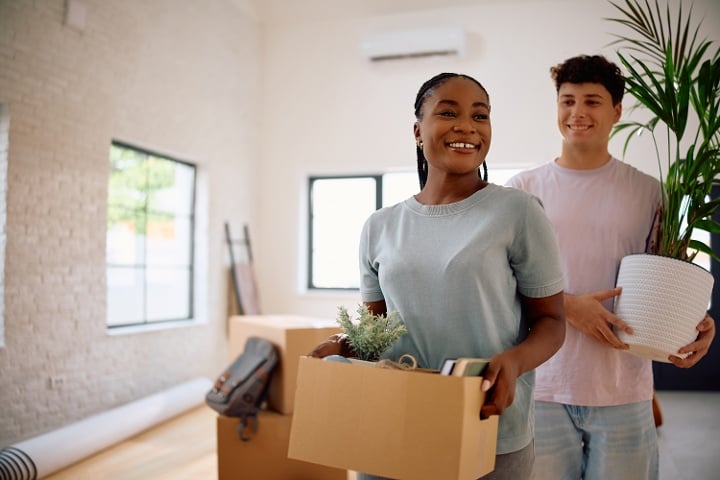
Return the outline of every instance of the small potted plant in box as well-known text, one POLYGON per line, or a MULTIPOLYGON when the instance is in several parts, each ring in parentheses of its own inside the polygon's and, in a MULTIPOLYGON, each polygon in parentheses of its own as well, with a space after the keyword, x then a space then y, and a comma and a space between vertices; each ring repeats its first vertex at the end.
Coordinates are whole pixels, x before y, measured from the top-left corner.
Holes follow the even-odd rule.
POLYGON ((620 17, 607 19, 628 30, 627 34, 617 34, 618 56, 628 73, 625 77, 627 91, 636 101, 636 107, 649 113, 650 120, 625 122, 616 125, 614 133, 627 132, 625 151, 631 139, 648 132, 654 142, 663 192, 663 202, 659 214, 652 255, 630 255, 622 260, 616 283, 624 289, 616 300, 615 313, 629 323, 635 332, 631 336, 618 331, 619 338, 630 345, 630 352, 654 360, 668 362, 668 355, 677 355, 678 348, 692 342, 697 336, 696 326, 705 314, 712 293, 713 278, 710 272, 692 263, 699 252, 718 258, 709 245, 692 238, 694 229, 720 234, 720 226, 712 217, 720 204, 720 199, 712 197, 712 187, 719 184, 720 166, 720 48, 712 41, 700 39, 700 22, 693 23, 692 10, 684 12, 679 1, 677 12, 649 0, 625 0, 624 4, 610 2, 620 13, 620 17))
POLYGON ((357 308, 358 319, 353 320, 345 307, 339 307, 337 321, 347 336, 347 342, 359 360, 367 362, 376 362, 385 351, 407 332, 406 328, 400 319, 398 312, 394 311, 386 315, 378 315, 371 313, 366 305, 362 304, 357 308))

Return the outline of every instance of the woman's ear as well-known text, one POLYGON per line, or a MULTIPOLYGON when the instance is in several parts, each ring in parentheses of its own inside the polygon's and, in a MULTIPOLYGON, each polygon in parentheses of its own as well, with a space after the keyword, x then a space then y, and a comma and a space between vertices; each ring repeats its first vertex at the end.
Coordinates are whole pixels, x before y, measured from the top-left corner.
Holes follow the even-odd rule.
POLYGON ((416 142, 416 144, 418 144, 422 142, 421 138, 420 127, 418 122, 415 122, 413 126, 413 131, 416 142))

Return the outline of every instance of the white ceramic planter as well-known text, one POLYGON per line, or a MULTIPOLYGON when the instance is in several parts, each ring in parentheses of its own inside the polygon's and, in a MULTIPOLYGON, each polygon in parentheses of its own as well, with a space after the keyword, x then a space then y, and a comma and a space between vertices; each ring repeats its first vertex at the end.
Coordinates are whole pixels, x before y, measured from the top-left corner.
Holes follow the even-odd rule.
POLYGON ((619 339, 630 346, 630 352, 638 356, 661 362, 669 363, 668 355, 678 355, 677 350, 695 340, 698 334, 696 327, 705 315, 711 298, 713 283, 713 275, 703 268, 692 263, 664 256, 645 254, 636 254, 624 257, 621 262, 616 284, 623 288, 622 292, 615 300, 615 314, 629 324, 634 330, 633 334, 616 331, 619 339))

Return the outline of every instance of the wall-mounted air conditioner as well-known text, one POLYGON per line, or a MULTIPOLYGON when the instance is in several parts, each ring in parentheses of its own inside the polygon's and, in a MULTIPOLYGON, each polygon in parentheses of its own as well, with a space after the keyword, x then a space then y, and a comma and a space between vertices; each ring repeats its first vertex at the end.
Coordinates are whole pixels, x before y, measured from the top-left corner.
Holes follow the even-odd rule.
POLYGON ((369 60, 377 61, 440 55, 464 55, 466 34, 463 27, 440 27, 367 33, 364 38, 361 45, 362 52, 369 60))

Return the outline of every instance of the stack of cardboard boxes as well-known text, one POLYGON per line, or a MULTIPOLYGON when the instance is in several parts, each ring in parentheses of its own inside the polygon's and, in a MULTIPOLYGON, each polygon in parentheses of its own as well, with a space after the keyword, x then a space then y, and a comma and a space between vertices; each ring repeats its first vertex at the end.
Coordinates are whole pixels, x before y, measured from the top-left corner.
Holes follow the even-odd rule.
POLYGON ((356 470, 391 478, 419 480, 474 480, 494 469, 498 423, 497 415, 481 421, 478 414, 486 396, 481 390, 482 376, 451 376, 419 370, 379 368, 375 365, 330 362, 306 356, 315 346, 341 330, 333 320, 294 316, 235 316, 230 319, 230 352, 233 359, 242 352, 247 337, 255 336, 267 339, 278 347, 279 363, 270 385, 268 400, 269 411, 262 411, 258 419, 259 429, 248 442, 241 441, 237 434, 238 419, 223 417, 217 418, 219 480, 352 480, 356 470))
POLYGON ((317 345, 335 333, 339 333, 340 329, 334 320, 292 315, 245 315, 231 317, 229 328, 230 362, 243 352, 246 339, 252 336, 261 337, 271 342, 278 348, 279 360, 271 381, 267 402, 268 409, 260 412, 258 419, 258 431, 252 435, 249 441, 242 441, 237 434, 238 419, 221 416, 217 418, 218 471, 220 480, 345 480, 354 476, 343 470, 287 458, 299 359, 307 354, 317 345))

